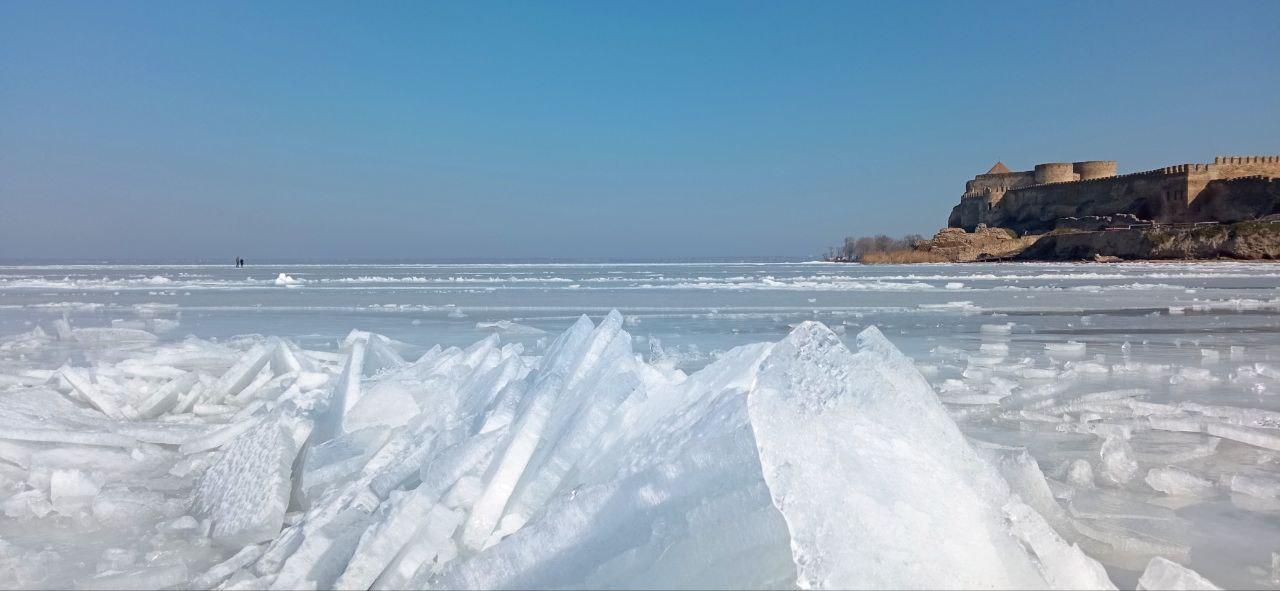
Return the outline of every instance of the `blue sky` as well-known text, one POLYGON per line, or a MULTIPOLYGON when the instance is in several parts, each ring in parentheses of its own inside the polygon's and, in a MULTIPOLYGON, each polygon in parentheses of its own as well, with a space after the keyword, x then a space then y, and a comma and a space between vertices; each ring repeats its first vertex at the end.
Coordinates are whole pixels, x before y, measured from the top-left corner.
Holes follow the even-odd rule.
POLYGON ((1280 154, 1280 2, 892 2, 464 2, 454 3, 0 2, 0 258, 335 258, 803 256, 817 254, 846 234, 932 232, 943 225, 966 180, 1000 159, 1019 170, 1041 161, 1117 159, 1122 173, 1230 154, 1280 154))

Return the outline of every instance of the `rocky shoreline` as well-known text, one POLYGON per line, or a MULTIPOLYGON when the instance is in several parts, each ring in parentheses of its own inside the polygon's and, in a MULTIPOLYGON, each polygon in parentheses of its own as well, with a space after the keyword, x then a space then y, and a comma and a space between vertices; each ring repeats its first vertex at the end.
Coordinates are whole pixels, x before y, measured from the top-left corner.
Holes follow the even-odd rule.
POLYGON ((1123 260, 1206 260, 1221 259, 1244 260, 1280 260, 1280 222, 1264 221, 1248 221, 1231 224, 1203 224, 1188 226, 1155 226, 1086 232, 1061 232, 1044 235, 1016 256, 1016 260, 1045 261, 1114 259, 1123 260))
POLYGON ((972 233, 959 228, 945 228, 930 239, 922 241, 911 249, 873 254, 857 262, 873 264, 882 263, 1044 261, 1105 262, 1180 260, 1280 260, 1280 220, 1258 220, 1226 224, 1210 223, 1182 225, 1146 225, 1094 230, 1059 229, 1046 234, 1021 236, 1009 229, 980 226, 972 233))

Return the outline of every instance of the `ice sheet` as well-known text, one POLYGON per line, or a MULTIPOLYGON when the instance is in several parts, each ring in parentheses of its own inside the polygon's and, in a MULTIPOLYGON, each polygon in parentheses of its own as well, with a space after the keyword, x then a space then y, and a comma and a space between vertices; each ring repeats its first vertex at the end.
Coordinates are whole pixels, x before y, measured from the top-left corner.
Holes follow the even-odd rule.
MULTIPOLYGON (((1121 586, 1132 587, 1158 555, 1230 587, 1271 587, 1272 516, 1280 507, 1280 463, 1276 459, 1280 347, 1267 327, 1279 309, 1275 265, 1161 264, 880 267, 772 264, 263 266, 231 272, 205 266, 21 266, 0 268, 0 535, 0 568, 23 587, 65 587, 100 579, 120 585, 160 583, 183 567, 187 580, 236 588, 316 586, 469 587, 787 587, 803 580, 861 582, 808 557, 850 554, 856 562, 890 546, 863 553, 881 531, 950 532, 956 523, 897 523, 904 516, 954 511, 992 532, 982 544, 1002 548, 955 567, 961 573, 1005 572, 987 582, 1105 588, 1101 561, 1121 586), (817 319, 860 360, 856 334, 873 324, 921 370, 881 361, 874 370, 936 387, 935 406, 963 437, 938 449, 915 450, 936 415, 920 411, 879 426, 893 408, 856 418, 904 442, 882 457, 950 458, 973 451, 976 461, 940 462, 939 477, 964 484, 946 507, 858 515, 880 525, 858 540, 801 543, 846 496, 911 492, 911 473, 806 470, 817 464, 853 466, 836 443, 797 457, 803 445, 778 447, 750 411, 765 382, 761 362, 779 359, 788 335, 817 319), (283 436, 264 437, 253 429, 286 415, 327 426, 290 449, 283 436), (233 473, 260 497, 211 511, 212 474, 233 473), (574 353, 553 342, 585 312, 592 320, 574 353), (780 473, 790 470, 813 482, 782 494, 780 473), (617 306, 627 317, 605 318, 617 306)), ((836 363, 795 384, 793 395, 835 390, 838 375, 866 390, 879 378, 836 363)), ((862 579, 914 581, 911 570, 884 568, 862 579)), ((815 419, 781 432, 815 436, 834 428, 815 419)), ((930 555, 906 546, 917 562, 946 563, 951 548, 930 555)), ((816 417, 841 418, 835 407, 816 417)))

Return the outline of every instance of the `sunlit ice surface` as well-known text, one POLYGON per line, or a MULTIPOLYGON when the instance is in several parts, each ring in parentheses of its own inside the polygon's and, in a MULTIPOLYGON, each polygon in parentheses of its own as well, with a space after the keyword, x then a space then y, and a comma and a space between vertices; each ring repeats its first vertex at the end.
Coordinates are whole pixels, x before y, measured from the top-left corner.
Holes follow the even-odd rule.
POLYGON ((1278 586, 1272 552, 1280 549, 1280 322, 1280 264, 1184 263, 857 266, 814 263, 231 265, 11 265, 0 269, 0 584, 10 587, 754 587, 1060 587, 1278 586))

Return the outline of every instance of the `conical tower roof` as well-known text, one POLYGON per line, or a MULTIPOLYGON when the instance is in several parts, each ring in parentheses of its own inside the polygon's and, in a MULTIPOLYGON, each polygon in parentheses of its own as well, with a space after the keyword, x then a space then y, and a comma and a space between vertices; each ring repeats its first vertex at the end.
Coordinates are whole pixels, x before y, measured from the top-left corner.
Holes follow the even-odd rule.
POLYGON ((985 174, 1006 174, 1011 172, 1009 168, 1002 162, 998 162, 985 174))

